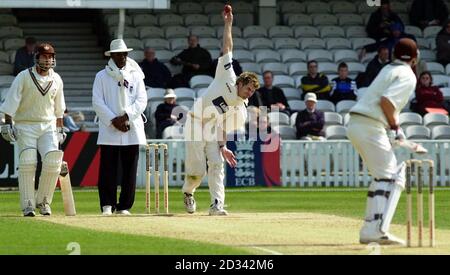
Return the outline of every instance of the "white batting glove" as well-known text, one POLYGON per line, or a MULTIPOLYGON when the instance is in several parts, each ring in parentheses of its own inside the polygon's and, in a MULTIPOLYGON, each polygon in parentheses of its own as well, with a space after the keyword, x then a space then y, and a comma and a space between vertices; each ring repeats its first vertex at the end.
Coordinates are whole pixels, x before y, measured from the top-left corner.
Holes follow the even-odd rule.
POLYGON ((63 128, 61 127, 57 127, 57 138, 58 142, 60 145, 63 144, 67 136, 67 134, 65 133, 63 128))
POLYGON ((395 145, 398 141, 406 140, 406 136, 405 136, 404 132, 401 127, 396 128, 398 129, 387 129, 387 135, 391 144, 391 145, 395 145))
POLYGON ((1 135, 5 141, 6 140, 8 142, 15 142, 17 138, 15 129, 12 125, 8 124, 3 124, 5 125, 1 125, 0 128, 1 135))

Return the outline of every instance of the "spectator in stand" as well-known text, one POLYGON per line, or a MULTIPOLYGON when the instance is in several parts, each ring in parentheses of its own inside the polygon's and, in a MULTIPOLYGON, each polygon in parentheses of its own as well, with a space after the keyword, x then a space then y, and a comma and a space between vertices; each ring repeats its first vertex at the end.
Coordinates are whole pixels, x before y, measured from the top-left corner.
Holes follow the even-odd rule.
POLYGON ((200 47, 197 36, 192 35, 188 37, 188 42, 189 48, 184 50, 179 54, 175 56, 170 60, 171 64, 176 65, 183 65, 182 73, 174 76, 173 79, 172 88, 183 87, 189 87, 189 81, 193 76, 198 75, 210 75, 210 68, 212 61, 210 53, 205 49, 200 47))
POLYGON ((331 96, 330 100, 336 105, 339 101, 346 100, 356 100, 357 97, 356 94, 357 91, 356 82, 348 77, 349 72, 348 70, 348 66, 345 62, 341 62, 338 67, 338 74, 340 75, 332 80, 332 90, 330 94, 331 96))
POLYGON ((399 16, 391 10, 390 0, 381 0, 381 7, 371 14, 369 21, 366 27, 366 31, 369 37, 374 39, 378 41, 389 36, 390 32, 390 26, 394 23, 399 23, 403 27, 404 27, 403 23, 399 16))
POLYGON ((447 19, 449 14, 448 9, 444 1, 440 0, 414 0, 411 6, 409 16, 411 25, 424 29, 429 26, 442 26, 447 19))
POLYGON ((389 53, 389 49, 385 46, 381 45, 378 49, 378 53, 368 64, 366 68, 366 70, 364 74, 364 79, 361 84, 357 87, 367 87, 371 84, 383 67, 390 63, 389 53))
POLYGON ((447 64, 450 64, 450 20, 447 20, 443 28, 438 34, 436 38, 436 39, 437 61, 443 65, 443 66, 447 66, 447 64))
POLYGON ((179 106, 176 102, 176 97, 175 93, 173 89, 167 89, 164 98, 164 103, 159 104, 155 112, 156 126, 157 134, 156 138, 161 140, 164 129, 175 124, 181 117, 175 115, 174 109, 179 106))
POLYGON ((171 73, 167 67, 155 57, 155 50, 151 48, 146 48, 144 52, 145 57, 143 61, 139 63, 139 64, 143 71, 145 75, 144 81, 146 86, 156 88, 166 88, 170 81, 171 77, 171 73))
POLYGON ((259 107, 263 106, 267 107, 267 111, 278 111, 286 113, 288 115, 290 115, 291 111, 284 93, 280 88, 273 86, 273 73, 270 71, 264 71, 263 76, 264 86, 257 90, 252 97, 249 98, 249 105, 259 107))
POLYGON ((426 71, 421 74, 419 80, 416 90, 415 95, 416 95, 414 107, 412 109, 416 112, 423 116, 431 111, 432 112, 438 112, 447 113, 444 102, 443 94, 438 87, 433 85, 433 80, 432 76, 430 72, 426 71))
POLYGON ((63 120, 63 125, 69 132, 73 132, 80 131, 80 127, 76 124, 73 118, 69 113, 67 109, 64 111, 63 120))
POLYGON ((323 128, 325 123, 324 118, 324 113, 316 109, 317 98, 315 93, 308 93, 305 97, 306 109, 298 113, 295 124, 297 131, 297 139, 306 140, 325 140, 325 135, 323 128))
POLYGON ((363 58, 366 54, 367 53, 375 52, 376 51, 381 47, 385 47, 389 49, 389 58, 390 56, 391 58, 394 47, 400 39, 404 38, 408 38, 413 40, 416 41, 416 39, 413 35, 405 33, 403 24, 401 23, 395 22, 397 23, 393 23, 390 27, 390 34, 388 38, 381 41, 380 41, 364 46, 360 53, 360 59, 364 59, 363 58))
POLYGON ((14 67, 14 71, 13 73, 16 77, 18 73, 26 69, 34 66, 35 62, 35 51, 36 45, 37 43, 35 38, 31 37, 27 37, 25 41, 25 46, 17 50, 15 57, 14 67))
POLYGON ((307 93, 315 93, 318 99, 323 100, 329 100, 331 88, 329 81, 326 75, 318 72, 318 65, 317 61, 313 60, 307 63, 308 74, 301 79, 301 84, 299 88, 302 90, 302 100, 307 93))
MULTIPOLYGON (((233 69, 237 77, 238 76, 243 72, 241 71, 243 71, 241 66, 239 62, 236 59, 232 58, 232 63, 233 69)), ((218 59, 214 59, 212 62, 211 66, 211 70, 210 74, 214 79, 215 75, 218 62, 218 59)), ((221 57, 223 54, 221 50, 220 55, 221 57)))

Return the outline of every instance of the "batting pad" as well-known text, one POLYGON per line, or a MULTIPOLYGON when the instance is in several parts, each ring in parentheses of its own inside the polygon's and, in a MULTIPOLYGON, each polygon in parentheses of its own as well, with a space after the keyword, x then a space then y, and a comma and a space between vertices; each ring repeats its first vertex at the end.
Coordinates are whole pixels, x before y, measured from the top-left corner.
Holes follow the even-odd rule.
POLYGON ((19 159, 19 179, 18 177, 20 197, 21 207, 23 211, 29 205, 35 206, 35 196, 34 192, 35 180, 35 175, 37 163, 37 150, 34 148, 28 148, 23 150, 20 154, 19 159))
POLYGON ((46 203, 51 204, 58 177, 60 173, 63 155, 63 151, 57 150, 59 151, 52 151, 48 153, 45 157, 43 162, 39 185, 36 200, 38 204, 46 202, 46 203))

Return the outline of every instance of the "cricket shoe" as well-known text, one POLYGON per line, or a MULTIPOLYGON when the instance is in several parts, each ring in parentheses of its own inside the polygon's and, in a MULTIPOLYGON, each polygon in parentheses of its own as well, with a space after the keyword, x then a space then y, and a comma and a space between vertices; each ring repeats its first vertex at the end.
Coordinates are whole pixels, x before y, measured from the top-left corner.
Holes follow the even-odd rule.
POLYGON ((50 216, 51 214, 51 210, 50 205, 46 202, 44 200, 44 202, 37 205, 37 206, 39 209, 40 214, 46 216, 50 216))
POLYGON ((218 202, 217 198, 214 203, 210 206, 209 213, 210 216, 224 216, 228 215, 228 212, 224 209, 223 208, 223 204, 218 202))
POLYGON ((184 203, 186 211, 190 214, 193 214, 196 210, 196 204, 195 200, 193 196, 193 194, 184 193, 184 203))
POLYGON ((128 211, 130 210, 119 210, 115 212, 117 213, 115 214, 120 215, 126 215, 128 216, 132 214, 128 211))
POLYGON ((36 213, 35 215, 35 209, 32 204, 31 201, 28 201, 28 205, 23 211, 24 218, 25 217, 35 217, 36 213))
POLYGON ((384 233, 379 230, 380 222, 378 221, 373 221, 371 222, 365 222, 365 223, 360 232, 360 243, 363 244, 377 243, 381 245, 406 245, 405 241, 389 233, 384 233))
POLYGON ((102 207, 102 215, 104 216, 108 216, 112 215, 112 206, 106 205, 102 207))

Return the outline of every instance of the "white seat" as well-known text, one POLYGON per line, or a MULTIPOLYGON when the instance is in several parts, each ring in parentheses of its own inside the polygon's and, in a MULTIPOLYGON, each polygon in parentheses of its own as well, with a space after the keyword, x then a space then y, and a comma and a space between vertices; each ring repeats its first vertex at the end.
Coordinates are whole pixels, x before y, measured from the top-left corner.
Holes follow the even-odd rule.
POLYGON ((295 88, 295 81, 290 76, 282 75, 275 75, 273 79, 273 86, 275 86, 281 88, 286 88, 284 87, 291 88, 295 88))
POLYGON ((265 71, 270 71, 275 75, 286 75, 288 74, 288 70, 287 66, 283 63, 277 62, 270 62, 268 63, 264 63, 262 69, 263 73, 265 71))
POLYGON ((358 53, 352 50, 337 50, 334 54, 334 61, 338 63, 339 62, 358 62, 359 60, 359 58, 358 53))
MULTIPOLYGON (((117 26, 119 22, 119 15, 117 14, 111 14, 104 17, 104 19, 105 23, 109 26, 117 26)), ((125 15, 125 24, 128 25, 132 25, 133 22, 131 17, 127 15, 125 15)))
POLYGON ((318 62, 332 62, 333 60, 333 56, 331 52, 326 50, 310 50, 308 54, 308 61, 310 61, 314 60, 318 62))
POLYGON ((211 50, 208 50, 211 56, 212 60, 217 59, 220 57, 220 50, 215 50, 209 49, 211 50))
POLYGON ((309 26, 313 24, 313 21, 311 16, 307 14, 292 14, 292 15, 288 17, 288 25, 291 26, 309 26))
POLYGON ((356 104, 357 101, 351 100, 341 100, 343 101, 339 101, 336 105, 336 112, 339 113, 348 113, 352 107, 356 104))
POLYGON ((405 27, 405 33, 414 35, 416 38, 420 38, 424 36, 423 35, 422 31, 419 27, 415 26, 407 25, 405 27))
POLYGON ((248 43, 246 39, 240 38, 233 38, 233 49, 244 49, 244 50, 248 49, 248 43))
POLYGON ((14 66, 12 64, 4 63, 0 63, 0 74, 8 75, 13 74, 14 66))
POLYGON ((317 102, 316 109, 317 109, 324 112, 335 112, 335 106, 333 102, 326 100, 318 100, 317 102))
POLYGON ((446 71, 447 75, 450 75, 450 65, 449 63, 446 67, 446 71))
POLYGON ((0 75, 0 87, 10 87, 13 82, 15 78, 14 76, 10 75, 0 75))
POLYGON ((433 75, 433 84, 440 87, 449 87, 449 83, 450 77, 446 75, 433 75))
POLYGON ((358 14, 347 13, 345 14, 341 14, 337 15, 339 24, 341 26, 362 25, 360 26, 364 25, 364 20, 362 16, 358 14))
MULTIPOLYGON (((203 12, 206 14, 216 13, 224 8, 224 4, 220 2, 207 2, 205 3, 204 4, 204 8, 203 12)), ((223 24, 223 19, 222 22, 223 24)))
POLYGON ((336 74, 337 72, 338 66, 333 62, 320 62, 319 65, 319 70, 320 72, 328 75, 329 74, 336 74))
POLYGON ((319 38, 305 38, 301 40, 300 45, 300 46, 302 50, 311 49, 325 49, 326 47, 325 41, 319 38))
POLYGON ((214 79, 211 76, 207 75, 195 75, 197 76, 193 76, 190 80, 190 87, 193 89, 205 88, 209 86, 214 79))
POLYGON ((157 50, 159 51, 155 51, 155 55, 157 59, 161 62, 165 63, 169 61, 175 55, 172 51, 164 50, 157 50))
POLYGON ((289 75, 294 76, 299 76, 307 74, 308 70, 307 69, 307 63, 301 62, 297 63, 293 63, 288 66, 289 75))
POLYGON ((335 15, 320 13, 322 14, 316 14, 312 16, 313 21, 313 25, 318 26, 334 26, 338 25, 338 20, 336 16, 335 15))
POLYGON ((344 29, 338 26, 322 26, 324 27, 320 27, 320 34, 321 38, 340 38, 345 37, 345 33, 344 29))
POLYGON ((366 69, 366 67, 362 64, 358 62, 349 62, 347 63, 349 72, 350 75, 356 75, 361 72, 364 72, 366 69))
POLYGON ((305 3, 306 5, 306 11, 308 14, 317 13, 329 13, 330 11, 330 7, 327 3, 315 1, 313 2, 309 2, 305 3))
POLYGON ((374 39, 370 38, 350 38, 352 45, 353 49, 355 50, 359 50, 363 48, 365 46, 369 44, 375 43, 376 42, 374 39))
POLYGON ((379 8, 375 5, 370 5, 372 6, 367 5, 367 1, 366 3, 365 1, 358 4, 358 13, 371 13, 377 10, 379 8))
POLYGON ((216 32, 214 28, 207 26, 195 26, 190 28, 190 34, 198 36, 200 38, 215 38, 216 36, 216 32))
POLYGON ((306 106, 304 101, 298 100, 288 100, 288 103, 292 111, 302 111, 306 109, 306 106))
POLYGON ((364 26, 349 26, 348 28, 347 26, 346 34, 347 38, 367 38, 367 34, 364 26))
POLYGON ((341 125, 343 124, 343 120, 342 116, 338 113, 332 112, 325 112, 324 115, 325 125, 329 126, 334 125, 341 125))
POLYGON ((141 40, 134 38, 125 38, 124 41, 127 46, 127 47, 132 48, 135 50, 143 50, 144 48, 144 44, 141 40))
POLYGON ((234 2, 232 8, 233 6, 233 12, 237 14, 240 13, 253 13, 254 11, 253 5, 251 3, 240 1, 236 2, 234 2))
POLYGON ((183 106, 189 109, 191 109, 194 103, 194 100, 180 100, 176 102, 181 106, 183 106))
POLYGON ((200 3, 190 2, 182 2, 178 4, 178 13, 182 14, 186 14, 190 13, 194 14, 195 13, 201 13, 203 12, 203 8, 201 4, 200 3))
MULTIPOLYGON (((123 38, 136 38, 137 36, 137 29, 133 27, 127 26, 125 26, 123 30, 123 35, 122 33, 123 38)), ((113 27, 109 29, 110 36, 115 38, 118 37, 118 33, 117 27, 113 27)))
POLYGON ((325 129, 326 139, 331 140, 343 140, 347 139, 346 128, 346 127, 338 125, 334 125, 327 127, 326 130, 325 129))
POLYGON ((174 125, 165 128, 162 134, 162 138, 165 139, 184 139, 184 128, 180 126, 176 125, 174 125))
POLYGON ((13 50, 17 50, 25 45, 25 40, 22 38, 10 38, 3 41, 3 49, 6 51, 13 50))
POLYGON ((256 62, 260 63, 267 62, 279 62, 281 61, 281 57, 279 53, 275 51, 271 50, 260 50, 256 52, 255 56, 256 62))
POLYGON ((435 39, 437 35, 442 29, 442 27, 440 26, 428 26, 430 27, 426 27, 423 32, 423 37, 426 38, 430 38, 435 39))
POLYGON ((292 88, 286 87, 282 89, 285 96, 287 100, 301 100, 301 95, 299 90, 295 88, 292 88))
POLYGON ((355 4, 353 3, 342 1, 336 1, 331 4, 331 9, 332 13, 351 13, 349 14, 358 12, 357 11, 355 4))
POLYGON ((447 115, 436 113, 427 113, 423 118, 423 122, 425 126, 430 127, 430 126, 443 125, 448 125, 449 123, 449 118, 447 115))
POLYGON ((430 49, 434 51, 437 49, 436 46, 436 39, 434 38, 428 38, 429 49, 430 49))
POLYGON ((168 40, 159 38, 152 38, 144 40, 144 46, 152 48, 156 50, 170 50, 170 44, 168 40))
POLYGON ((280 6, 280 10, 281 14, 292 13, 304 13, 306 10, 306 5, 305 7, 304 3, 300 3, 296 1, 288 1, 284 2, 280 2, 279 4, 280 6))
POLYGON ((421 125, 423 124, 423 120, 421 116, 419 114, 411 112, 404 112, 399 114, 399 124, 401 127, 413 125, 421 125))
POLYGON ((296 129, 290 126, 282 125, 278 125, 280 126, 274 126, 273 128, 274 132, 279 133, 281 139, 290 140, 295 140, 296 138, 296 129))
POLYGON ((158 18, 159 25, 162 26, 179 26, 183 25, 183 17, 179 15, 175 14, 160 14, 158 18))
POLYGON ((133 25, 137 27, 144 26, 153 26, 157 25, 157 18, 155 15, 147 14, 137 14, 133 16, 133 25))
POLYGON ((431 133, 430 129, 424 126, 418 125, 407 126, 406 129, 405 134, 407 139, 429 139, 431 135, 431 133))
POLYGON ((221 46, 221 41, 215 38, 200 38, 199 41, 200 46, 203 48, 210 50, 220 50, 221 46))
POLYGON ((155 88, 151 87, 147 89, 147 100, 150 101, 163 101, 166 90, 162 88, 155 88))
POLYGON ((271 112, 269 113, 268 114, 268 119, 271 126, 286 125, 290 126, 290 118, 286 113, 280 112, 271 112))
POLYGON ((350 115, 351 114, 347 113, 343 115, 343 124, 346 128, 350 120, 350 115))
POLYGON ((0 51, 0 62, 7 63, 9 63, 10 59, 9 55, 8 54, 8 53, 0 51))
POLYGON ((283 49, 295 49, 299 48, 299 41, 293 38, 289 38, 285 37, 287 38, 276 38, 272 39, 274 42, 274 48, 278 50, 283 49))
POLYGON ((0 25, 9 26, 17 25, 17 20, 15 16, 11 14, 0 14, 0 25))
POLYGON ((296 121, 297 115, 298 117, 298 112, 295 112, 291 114, 290 121, 290 125, 293 127, 295 127, 296 121))
POLYGON ((201 14, 186 14, 184 17, 184 25, 187 26, 204 26, 209 24, 209 20, 208 16, 201 14))
POLYGON ((138 35, 140 39, 151 38, 164 38, 165 36, 164 31, 162 28, 151 26, 146 26, 138 29, 138 35))
MULTIPOLYGON (((242 32, 241 28, 237 27, 238 26, 233 26, 232 29, 232 34, 233 38, 240 37, 238 38, 242 37, 242 32)), ((222 26, 218 26, 216 30, 216 34, 218 39, 221 39, 223 36, 223 28, 224 30, 223 23, 223 19, 222 21, 222 26)))
POLYGON ((215 27, 218 26, 223 26, 224 23, 223 18, 221 14, 216 14, 215 12, 209 15, 209 24, 207 25, 215 27))
MULTIPOLYGON (((177 88, 175 89, 174 90, 176 97, 177 95, 177 100, 179 101, 194 100, 195 98, 195 92, 193 89, 189 88, 177 88)), ((200 86, 199 88, 201 88, 200 86)))
POLYGON ((273 26, 269 28, 268 32, 268 36, 271 38, 275 38, 284 37, 282 38, 288 37, 292 37, 293 35, 293 31, 290 27, 277 25, 278 26, 273 26))
POLYGON ((437 126, 433 128, 432 133, 432 139, 435 140, 449 140, 450 138, 450 126, 446 125, 447 126, 441 125, 443 126, 437 126))
POLYGON ((433 74, 445 74, 445 69, 443 65, 439 63, 435 62, 427 62, 427 70, 433 74))
POLYGON ((186 38, 173 38, 175 39, 170 39, 170 42, 171 48, 173 51, 182 50, 186 49, 188 46, 188 42, 186 38))
POLYGON ((350 41, 348 39, 342 38, 330 38, 326 39, 326 46, 328 50, 345 49, 352 49, 352 45, 350 41))
POLYGON ((418 45, 419 49, 430 49, 430 43, 428 39, 422 38, 416 38, 416 44, 418 45))
POLYGON ((299 26, 294 28, 294 37, 297 38, 318 38, 320 37, 320 33, 318 28, 311 26, 299 26))
POLYGON ((249 39, 248 40, 248 46, 249 50, 262 49, 273 49, 273 42, 271 39, 265 38, 251 38, 249 39))
POLYGON ((261 74, 262 72, 261 65, 257 63, 251 62, 247 62, 243 63, 240 63, 241 66, 243 71, 247 71, 256 73, 257 74, 261 74))
POLYGON ((169 26, 165 27, 165 36, 167 39, 176 38, 187 38, 189 34, 189 29, 185 27, 181 26, 169 26))
POLYGON ((233 58, 237 60, 242 63, 245 62, 254 62, 255 60, 254 54, 251 52, 247 50, 234 50, 233 53, 233 58))
POLYGON ((249 26, 248 26, 243 29, 243 37, 246 38, 263 37, 267 37, 267 29, 261 26, 253 25, 249 26))
POLYGON ((450 100, 450 88, 440 88, 440 89, 443 94, 444 99, 446 100, 450 100))
POLYGON ((290 49, 283 52, 282 52, 281 56, 282 62, 286 63, 299 62, 303 62, 307 60, 306 54, 302 51, 298 50, 290 49))

